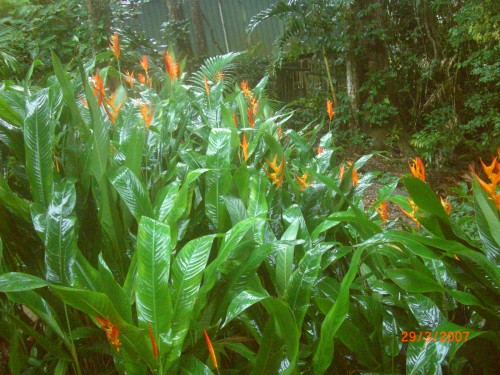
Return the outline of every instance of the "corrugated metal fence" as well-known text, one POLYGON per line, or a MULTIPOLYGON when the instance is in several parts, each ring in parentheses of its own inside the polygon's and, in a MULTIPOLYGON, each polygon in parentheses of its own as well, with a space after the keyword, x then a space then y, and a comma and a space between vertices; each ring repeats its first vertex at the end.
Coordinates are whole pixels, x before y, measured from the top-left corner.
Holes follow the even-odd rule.
MULTIPOLYGON (((227 37, 229 51, 241 51, 253 48, 257 44, 261 44, 257 52, 262 56, 270 55, 274 41, 281 33, 281 23, 274 19, 265 20, 249 37, 246 33, 246 28, 251 18, 277 1, 278 0, 201 0, 200 3, 204 29, 209 56, 225 53, 225 41, 218 3, 220 1, 227 37)), ((143 14, 139 15, 139 21, 147 37, 157 40, 161 40, 161 24, 169 19, 168 11, 165 0, 153 0, 143 5, 143 14)), ((185 2, 183 8, 185 19, 191 19, 189 4, 185 2)), ((191 39, 191 45, 195 55, 197 52, 197 42, 191 39)))

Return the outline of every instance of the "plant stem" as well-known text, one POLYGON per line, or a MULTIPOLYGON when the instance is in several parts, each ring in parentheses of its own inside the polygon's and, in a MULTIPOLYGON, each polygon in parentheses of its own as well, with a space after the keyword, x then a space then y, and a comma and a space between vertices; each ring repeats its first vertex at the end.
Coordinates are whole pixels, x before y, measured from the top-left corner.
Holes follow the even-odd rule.
POLYGON ((330 88, 332 96, 334 107, 337 107, 337 99, 333 84, 333 83, 330 72, 329 66, 324 47, 322 48, 323 58, 324 62, 328 78, 330 88))
POLYGON ((75 364, 76 370, 77 375, 82 375, 78 358, 75 347, 74 342, 71 336, 71 328, 66 303, 64 303, 64 309, 66 320, 68 331, 68 336, 70 340, 71 344, 71 354, 73 358, 75 364))

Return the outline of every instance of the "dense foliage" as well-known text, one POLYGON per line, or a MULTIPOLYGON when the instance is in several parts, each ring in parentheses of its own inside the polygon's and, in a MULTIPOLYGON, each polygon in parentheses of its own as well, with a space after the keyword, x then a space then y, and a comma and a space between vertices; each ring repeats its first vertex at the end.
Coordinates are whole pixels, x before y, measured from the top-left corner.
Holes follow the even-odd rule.
POLYGON ((277 17, 285 23, 284 31, 277 41, 278 49, 275 59, 276 65, 310 54, 319 61, 327 61, 324 75, 326 82, 317 93, 324 104, 327 86, 330 98, 336 103, 336 119, 337 131, 350 132, 359 127, 367 134, 375 138, 375 147, 393 143, 409 152, 409 144, 434 164, 456 163, 457 158, 493 152, 500 140, 500 64, 498 59, 500 48, 498 27, 500 16, 497 0, 467 0, 453 1, 431 0, 281 0, 253 18, 249 28, 250 32, 268 17, 277 17))
POLYGON ((54 52, 51 57, 55 74, 42 86, 5 83, 0 92, 0 134, 2 159, 0 181, 1 316, 0 325, 2 370, 15 374, 176 373, 322 374, 373 371, 391 373, 493 373, 497 362, 499 295, 500 200, 496 190, 500 177, 498 158, 483 166, 489 181, 479 177, 473 184, 475 214, 480 241, 471 241, 449 216, 450 202, 440 201, 426 181, 424 164, 418 158, 411 163, 412 172, 401 179, 410 197, 394 193, 400 179, 387 180, 373 204, 366 206, 362 196, 378 177, 362 168, 371 155, 347 162, 339 160, 331 134, 322 131, 334 117, 332 111, 317 124, 297 131, 286 127, 292 114, 275 108, 266 96, 266 77, 253 87, 231 74, 238 53, 208 59, 199 71, 187 76, 172 50, 165 53, 162 68, 145 56, 132 66, 124 63, 128 52, 121 47, 118 33, 110 41, 112 51, 80 65, 80 70, 67 72, 54 52), (410 219, 409 223, 387 216, 386 206, 398 204, 410 219))

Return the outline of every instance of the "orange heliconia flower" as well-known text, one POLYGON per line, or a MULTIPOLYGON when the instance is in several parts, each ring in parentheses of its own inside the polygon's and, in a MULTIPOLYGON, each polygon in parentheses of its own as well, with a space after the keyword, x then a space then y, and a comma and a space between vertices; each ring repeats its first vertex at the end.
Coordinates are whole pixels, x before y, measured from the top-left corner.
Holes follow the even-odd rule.
MULTIPOLYGON (((488 183, 479 178, 479 177, 474 171, 472 167, 470 167, 473 174, 476 179, 483 189, 490 195, 490 199, 494 202, 496 207, 500 210, 500 194, 496 194, 497 187, 500 182, 500 163, 496 157, 494 157, 490 165, 487 165, 481 160, 482 167, 484 172, 488 178, 490 182, 488 183)), ((500 147, 498 151, 500 155, 500 147)))
POLYGON ((327 111, 328 117, 329 115, 329 120, 332 121, 333 117, 335 114, 333 108, 333 104, 331 100, 329 99, 328 98, 326 105, 327 111))
POLYGON ((322 153, 323 152, 323 148, 320 146, 318 146, 317 151, 317 153, 318 155, 322 153))
POLYGON ((125 78, 124 78, 127 83, 133 88, 135 83, 134 76, 134 72, 130 73, 129 71, 125 71, 125 78))
MULTIPOLYGON (((352 169, 352 173, 351 174, 353 186, 357 186, 358 184, 358 175, 357 170, 354 166, 352 169)), ((347 163, 350 165, 348 166, 352 166, 353 162, 351 161, 347 163)))
POLYGON ((94 88, 94 97, 97 97, 98 107, 102 104, 103 100, 105 97, 105 91, 103 82, 99 72, 98 70, 95 75, 92 76, 92 81, 91 81, 94 88))
POLYGON ((379 214, 381 218, 383 223, 385 223, 386 222, 389 210, 389 208, 387 202, 388 201, 383 201, 376 209, 377 213, 379 214))
POLYGON ((120 47, 119 37, 117 32, 116 32, 111 36, 110 41, 110 46, 109 46, 111 50, 114 54, 117 59, 119 59, 121 54, 120 47))
POLYGON ((204 335, 205 339, 208 349, 210 356, 214 366, 214 368, 218 370, 218 366, 216 357, 215 352, 208 334, 204 328, 204 335))
POLYGON ((246 135, 244 132, 243 135, 242 141, 240 147, 242 148, 245 162, 248 160, 248 144, 247 140, 246 135))
POLYGON ((107 105, 111 108, 111 111, 109 111, 105 104, 104 108, 106 112, 112 123, 113 124, 115 124, 116 118, 124 103, 126 98, 124 97, 123 97, 121 102, 117 104, 115 104, 116 94, 116 90, 111 96, 111 98, 105 98, 105 101, 107 105))
POLYGON ((238 123, 237 114, 235 113, 233 113, 233 123, 235 127, 238 127, 238 123))
POLYGON ((282 131, 282 126, 280 126, 277 130, 277 135, 278 139, 281 139, 282 131))
POLYGON ((99 323, 103 329, 104 329, 109 343, 114 346, 118 353, 119 351, 120 353, 120 347, 121 343, 118 337, 120 332, 117 326, 111 323, 109 317, 103 318, 99 316, 94 317, 99 323))
POLYGON ((412 159, 412 163, 408 163, 413 176, 425 182, 425 171, 423 163, 419 156, 414 159, 412 159))
POLYGON ((148 323, 148 328, 152 345, 153 353, 156 360, 158 360, 158 349, 154 334, 149 322, 148 323))
POLYGON ((417 213, 419 209, 417 205, 411 200, 408 197, 407 200, 411 208, 411 212, 408 212, 398 205, 398 206, 404 214, 412 220, 416 225, 417 229, 419 229, 421 224, 420 223, 417 216, 417 213))
POLYGON ((267 163, 273 172, 269 172, 264 169, 264 171, 278 188, 280 188, 283 180, 284 172, 285 160, 283 156, 282 159, 279 165, 277 165, 277 156, 276 154, 272 162, 270 162, 266 159, 265 159, 267 163))
MULTIPOLYGON (((353 186, 357 186, 358 184, 358 175, 357 171, 355 167, 353 167, 351 174, 352 182, 353 186)), ((339 173, 339 179, 341 182, 345 171, 345 167, 343 164, 340 168, 339 173)), ((349 166, 352 166, 353 162, 351 161, 349 161, 347 162, 349 166)))
POLYGON ((142 85, 146 84, 146 80, 147 81, 145 76, 141 73, 140 74, 139 72, 138 77, 140 84, 144 84, 142 85))
POLYGON ((168 73, 170 77, 171 81, 172 81, 176 78, 180 78, 180 72, 179 63, 175 61, 171 55, 167 52, 165 52, 164 55, 164 62, 166 70, 168 73))
POLYGON ((149 129, 153 116, 153 108, 151 104, 149 107, 149 109, 146 103, 140 103, 139 105, 141 114, 146 126, 146 129, 149 129))
POLYGON ((451 203, 448 198, 446 199, 442 199, 444 198, 440 197, 440 200, 443 207, 447 215, 450 215, 452 206, 451 207, 451 203))
POLYGON ((312 178, 310 183, 307 182, 308 175, 308 171, 307 171, 300 177, 296 174, 295 173, 295 178, 298 183, 300 189, 303 191, 309 186, 312 185, 312 178))
POLYGON ((251 107, 248 107, 247 111, 250 128, 251 127, 253 128, 255 124, 253 111, 251 107))
POLYGON ((210 96, 210 89, 206 75, 204 75, 204 84, 206 92, 207 92, 207 96, 210 96))
POLYGON ((148 59, 146 55, 142 56, 142 57, 140 61, 140 64, 144 71, 145 71, 146 75, 148 74, 148 67, 149 69, 148 59))

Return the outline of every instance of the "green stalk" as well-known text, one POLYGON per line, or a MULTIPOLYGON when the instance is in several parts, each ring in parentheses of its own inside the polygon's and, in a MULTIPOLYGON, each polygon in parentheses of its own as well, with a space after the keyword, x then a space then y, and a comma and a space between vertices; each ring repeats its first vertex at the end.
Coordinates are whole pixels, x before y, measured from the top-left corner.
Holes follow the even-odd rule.
POLYGON ((75 368, 77 375, 82 375, 78 358, 75 347, 74 342, 71 336, 71 328, 66 303, 64 303, 64 309, 66 320, 68 332, 68 336, 71 344, 71 354, 73 358, 76 369, 75 368))

